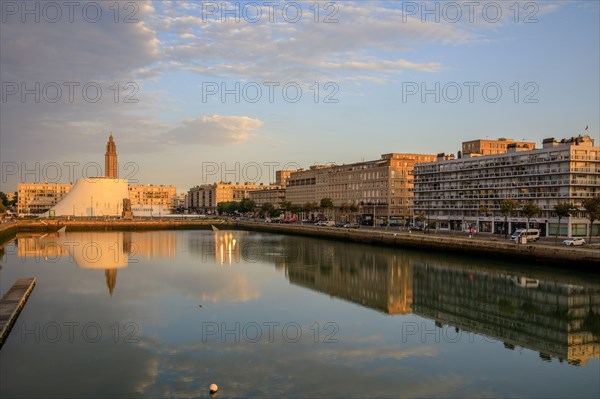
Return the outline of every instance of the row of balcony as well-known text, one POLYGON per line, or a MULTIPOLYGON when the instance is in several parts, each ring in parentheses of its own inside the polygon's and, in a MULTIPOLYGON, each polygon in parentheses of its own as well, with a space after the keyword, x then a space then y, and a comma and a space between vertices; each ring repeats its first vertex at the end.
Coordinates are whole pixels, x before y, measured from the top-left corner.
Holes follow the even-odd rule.
MULTIPOLYGON (((474 190, 497 189, 507 188, 511 189, 516 188, 545 187, 560 186, 560 187, 577 186, 595 186, 599 184, 599 182, 595 180, 585 180, 582 179, 578 180, 567 180, 545 181, 519 182, 513 182, 490 184, 471 185, 453 186, 447 186, 443 185, 439 187, 431 187, 432 183, 424 187, 419 187, 415 188, 414 192, 430 192, 445 191, 468 190, 474 190)), ((421 184, 420 186, 425 186, 425 184, 421 184)))
POLYGON ((465 180, 472 180, 494 178, 509 178, 517 176, 532 176, 554 174, 570 174, 577 173, 600 174, 600 169, 588 168, 572 168, 568 169, 548 169, 540 171, 538 170, 527 170, 507 172, 484 173, 474 174, 459 174, 455 176, 448 176, 444 174, 446 172, 432 172, 424 173, 415 170, 415 184, 430 182, 465 180), (432 174, 436 177, 422 177, 426 174, 432 174))

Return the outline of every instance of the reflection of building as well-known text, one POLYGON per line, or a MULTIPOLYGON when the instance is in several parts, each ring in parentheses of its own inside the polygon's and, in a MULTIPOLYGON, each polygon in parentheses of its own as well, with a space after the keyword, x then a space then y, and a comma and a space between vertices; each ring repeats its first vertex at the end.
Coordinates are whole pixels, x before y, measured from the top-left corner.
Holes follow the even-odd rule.
POLYGON ((479 270, 415 263, 413 275, 413 313, 465 330, 492 337, 504 341, 506 347, 522 346, 540 352, 540 356, 545 358, 554 357, 575 364, 585 365, 589 359, 600 357, 600 284, 582 286, 479 270))
MULTIPOLYGON (((429 221, 437 221, 442 229, 460 230, 472 226, 483 232, 500 232, 504 227, 504 219, 500 209, 500 201, 509 198, 523 203, 531 201, 537 204, 543 212, 531 219, 531 227, 541 229, 541 235, 554 235, 559 227, 554 211, 556 204, 566 202, 580 206, 583 199, 600 195, 600 149, 589 136, 579 136, 557 142, 553 139, 544 140, 542 149, 531 150, 515 147, 509 148, 507 153, 472 157, 467 156, 460 159, 420 164, 414 168, 415 213, 424 212, 429 221)), ((561 220, 560 235, 584 236, 589 233, 590 224, 581 210, 561 220)), ((527 218, 521 215, 509 218, 508 232, 512 232, 517 228, 526 226, 527 218)), ((599 234, 600 224, 594 224, 593 234, 599 234)))
POLYGON ((17 236, 17 256, 39 257, 55 260, 60 257, 67 257, 79 267, 85 269, 104 270, 108 290, 111 296, 116 285, 117 270, 128 266, 129 262, 137 262, 141 258, 174 258, 177 248, 177 233, 173 231, 141 232, 74 232, 45 234, 40 236, 29 234, 17 236))
POLYGON ((409 256, 401 253, 395 254, 379 254, 375 252, 354 251, 339 247, 326 242, 312 241, 308 243, 304 241, 293 241, 299 246, 291 251, 297 256, 290 257, 296 262, 288 261, 286 272, 290 282, 302 286, 390 314, 406 314, 411 312, 412 296, 412 265, 409 256))
POLYGON ((17 187, 17 212, 20 214, 39 214, 47 211, 59 202, 71 189, 73 184, 47 183, 19 183, 17 187))
POLYGON ((360 205, 362 214, 377 218, 405 219, 412 216, 413 178, 411 172, 416 163, 435 161, 435 155, 389 153, 381 155, 381 159, 344 165, 322 166, 314 166, 307 170, 300 170, 291 173, 287 180, 286 191, 286 199, 296 205, 303 205, 308 202, 320 203, 322 198, 331 198, 336 207, 346 204, 360 205))

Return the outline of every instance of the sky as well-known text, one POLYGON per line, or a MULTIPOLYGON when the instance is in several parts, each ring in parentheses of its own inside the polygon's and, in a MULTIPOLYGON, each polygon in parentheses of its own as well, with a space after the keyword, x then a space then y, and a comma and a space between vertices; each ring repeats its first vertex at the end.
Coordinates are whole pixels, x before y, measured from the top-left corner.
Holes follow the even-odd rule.
POLYGON ((591 137, 600 140, 600 1, 492 2, 403 2, 399 1, 277 2, 100 1, 71 3, 67 2, 3 1, 0 25, 0 75, 2 86, 0 109, 0 152, 2 171, 0 192, 15 191, 18 182, 67 182, 103 174, 105 145, 111 131, 119 154, 119 176, 135 184, 175 185, 181 194, 196 185, 218 181, 274 183, 274 170, 373 160, 389 152, 437 154, 458 152, 463 140, 505 137, 539 143, 546 137, 563 138, 583 134, 586 126, 591 137))

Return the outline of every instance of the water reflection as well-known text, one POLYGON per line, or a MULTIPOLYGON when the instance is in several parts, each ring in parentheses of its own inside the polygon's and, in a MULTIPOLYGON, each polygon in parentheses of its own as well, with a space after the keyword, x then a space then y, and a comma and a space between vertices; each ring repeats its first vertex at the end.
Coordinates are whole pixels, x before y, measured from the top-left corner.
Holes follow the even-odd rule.
MULTIPOLYGON (((541 359, 548 360, 554 358, 575 365, 586 365, 590 359, 600 358, 600 283, 597 279, 546 271, 494 265, 489 262, 484 266, 465 258, 353 245, 339 242, 236 231, 192 231, 184 233, 183 250, 190 252, 195 259, 207 264, 214 272, 206 272, 215 291, 205 290, 199 298, 204 302, 245 302, 259 297, 258 291, 246 275, 221 271, 213 266, 245 267, 251 264, 268 264, 283 272, 290 283, 391 315, 413 314, 433 320, 440 327, 445 325, 486 336, 503 342, 505 347, 512 351, 518 346, 537 351, 541 359)), ((57 257, 70 257, 79 268, 104 270, 108 292, 111 296, 116 288, 117 272, 142 258, 174 259, 177 255, 177 231, 153 232, 71 232, 60 234, 18 236, 18 255, 41 257, 49 261, 57 257)), ((197 291, 199 286, 191 281, 181 282, 173 275, 172 286, 197 291)), ((170 281, 171 277, 165 277, 162 282, 170 281)))
POLYGON ((413 310, 417 314, 433 319, 439 324, 446 324, 504 341, 506 348, 513 349, 517 346, 526 347, 539 352, 541 359, 549 360, 553 357, 577 365, 584 365, 591 359, 600 357, 600 284, 588 282, 573 284, 499 272, 491 272, 474 268, 465 269, 432 263, 425 264, 417 263, 414 268, 413 288, 414 292, 413 310))
POLYGON ((107 289, 111 297, 115 288, 117 279, 117 270, 128 267, 129 263, 137 263, 142 258, 173 259, 176 255, 176 232, 165 231, 149 233, 123 232, 118 231, 92 232, 77 231, 73 232, 67 232, 43 234, 17 234, 17 255, 21 257, 32 257, 50 262, 53 262, 62 257, 67 257, 81 269, 99 269, 104 270, 107 289))
POLYGON ((307 240, 300 241, 292 239, 288 245, 298 245, 298 258, 288 264, 286 275, 291 283, 365 306, 391 315, 411 313, 434 320, 439 327, 445 325, 487 336, 504 342, 509 350, 519 346, 537 351, 542 359, 548 360, 554 358, 576 365, 584 365, 591 359, 600 358, 600 282, 554 275, 550 272, 530 271, 525 276, 522 271, 477 267, 470 261, 412 252, 402 252, 378 248, 368 252, 361 248, 351 248, 327 241, 307 240))

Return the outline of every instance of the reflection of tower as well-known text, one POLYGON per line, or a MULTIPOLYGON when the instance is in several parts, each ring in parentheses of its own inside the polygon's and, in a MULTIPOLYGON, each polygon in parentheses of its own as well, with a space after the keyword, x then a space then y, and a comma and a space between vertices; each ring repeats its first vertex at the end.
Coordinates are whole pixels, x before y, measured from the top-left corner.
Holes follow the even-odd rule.
POLYGON ((110 295, 112 296, 113 291, 116 284, 117 270, 118 269, 105 269, 106 283, 109 290, 110 295))
POLYGON ((106 145, 105 162, 105 176, 109 178, 118 178, 117 159, 116 145, 113 139, 112 132, 106 145))

